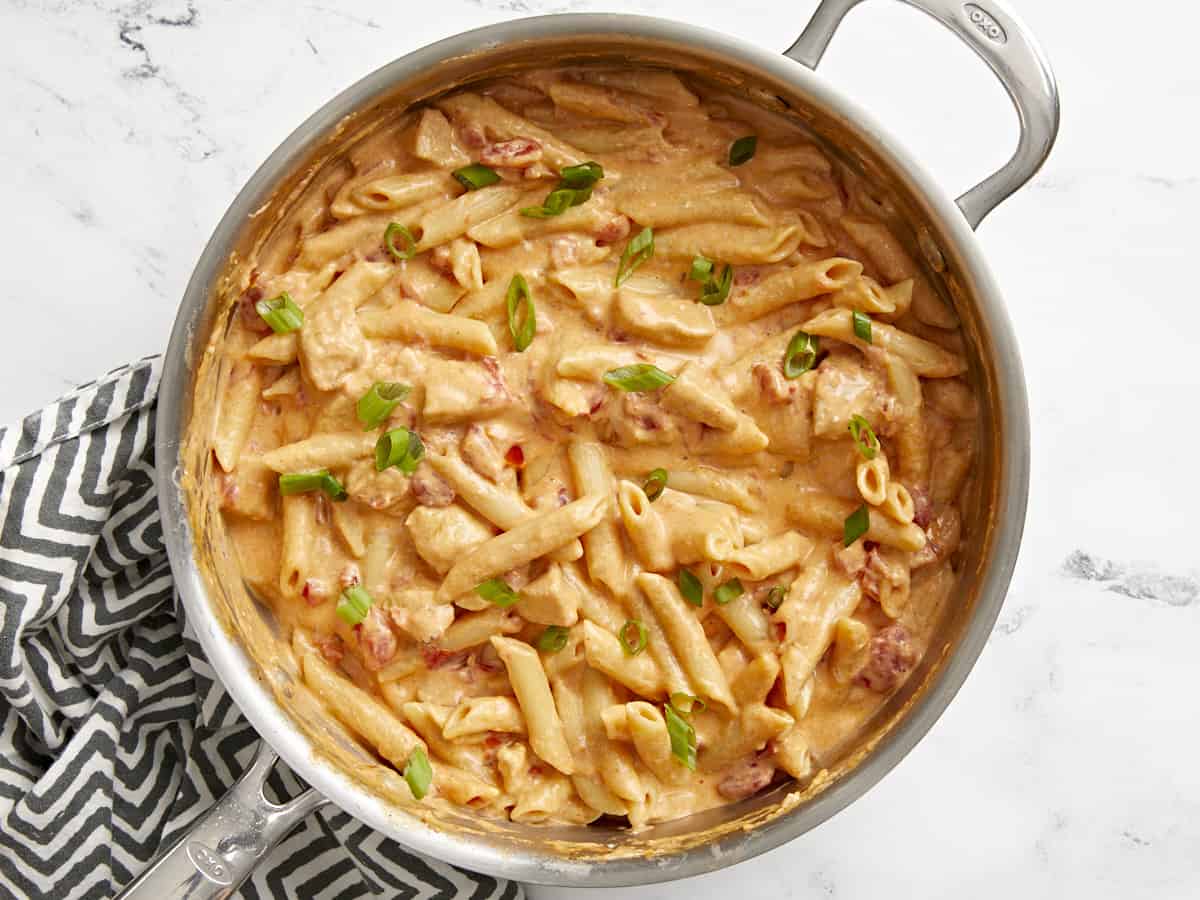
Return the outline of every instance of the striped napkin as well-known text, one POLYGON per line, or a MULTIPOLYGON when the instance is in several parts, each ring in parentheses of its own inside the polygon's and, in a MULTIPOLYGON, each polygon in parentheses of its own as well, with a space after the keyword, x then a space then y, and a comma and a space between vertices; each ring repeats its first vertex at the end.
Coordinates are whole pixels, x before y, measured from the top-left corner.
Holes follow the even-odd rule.
MULTIPOLYGON (((114 371, 12 426, 0 429, 0 898, 110 898, 235 781, 253 758, 259 738, 224 691, 183 619, 162 541, 153 468, 154 404, 162 358, 150 357, 114 371)), ((521 887, 414 855, 339 810, 328 807, 311 815, 277 847, 240 890, 243 897, 350 898, 372 893, 411 898, 518 900, 521 887)), ((304 785, 280 762, 269 783, 268 796, 294 797, 304 785)))

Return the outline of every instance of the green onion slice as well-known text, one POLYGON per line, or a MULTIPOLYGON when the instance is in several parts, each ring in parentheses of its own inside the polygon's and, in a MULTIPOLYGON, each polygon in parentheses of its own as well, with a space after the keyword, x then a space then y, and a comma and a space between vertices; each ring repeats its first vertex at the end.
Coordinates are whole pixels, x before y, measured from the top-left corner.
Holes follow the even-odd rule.
POLYGON ((548 218, 560 215, 568 209, 586 202, 591 197, 591 188, 576 189, 568 188, 557 188, 547 196, 541 207, 526 207, 519 210, 521 215, 534 218, 548 218))
POLYGON ((419 435, 415 432, 410 432, 408 448, 397 467, 405 474, 410 476, 415 472, 421 460, 425 455, 425 448, 419 435))
POLYGON ((713 593, 713 600, 719 605, 725 605, 740 596, 744 593, 744 587, 738 578, 733 578, 717 587, 713 593))
POLYGON ((503 580, 499 578, 493 578, 478 585, 475 589, 477 594, 485 600, 500 608, 506 608, 511 606, 519 600, 519 594, 515 591, 503 580))
POLYGON ((560 215, 568 209, 586 202, 590 198, 593 185, 604 176, 602 167, 597 163, 590 161, 574 166, 569 166, 561 170, 561 179, 558 185, 546 198, 541 207, 527 207, 520 210, 521 215, 534 218, 547 218, 560 215))
POLYGON ((646 227, 630 240, 622 254, 614 281, 614 286, 619 287, 630 277, 637 268, 652 257, 654 252, 654 239, 653 232, 650 227, 646 227))
POLYGON ((395 382, 375 382, 369 390, 358 400, 356 409, 358 418, 364 425, 364 430, 371 430, 382 424, 399 404, 407 397, 411 390, 410 386, 395 382))
POLYGON ((431 785, 433 774, 431 763, 424 749, 417 747, 411 753, 402 773, 415 799, 420 800, 426 796, 431 785))
POLYGON ((872 344, 872 321, 868 315, 858 311, 853 311, 852 315, 853 329, 854 335, 868 344, 872 344))
POLYGON ((650 472, 643 484, 643 490, 650 502, 653 502, 660 497, 668 482, 668 473, 666 469, 660 468, 656 468, 650 472))
POLYGON ((711 275, 714 266, 713 262, 699 255, 693 259, 689 273, 689 279, 702 282, 706 282, 711 275))
POLYGON ((777 611, 785 600, 787 591, 785 587, 778 585, 771 588, 764 603, 772 612, 777 611))
POLYGON ((340 596, 336 609, 336 613, 343 621, 352 626, 359 624, 365 619, 374 600, 362 586, 355 585, 345 589, 340 596))
POLYGON ((868 460, 875 459, 880 449, 880 442, 867 420, 863 416, 855 414, 851 418, 848 428, 861 455, 868 460))
POLYGON ((714 263, 703 256, 698 255, 693 259, 688 278, 702 283, 701 295, 699 299, 701 303, 711 306, 721 305, 728 297, 732 285, 733 271, 732 266, 727 264, 723 269, 719 277, 713 277, 714 263))
POLYGON ((402 224, 394 222, 388 225, 384 234, 384 244, 389 253, 398 261, 403 261, 411 258, 415 255, 417 242, 411 231, 402 224), (405 243, 404 249, 397 248, 395 241, 397 236, 402 237, 405 243))
POLYGON ((812 369, 816 363, 819 346, 818 338, 799 329, 791 339, 786 350, 783 363, 783 371, 786 378, 793 379, 812 369))
POLYGON ((626 392, 645 392, 657 390, 672 384, 676 377, 650 364, 639 363, 620 367, 610 370, 603 375, 603 381, 610 386, 626 392))
POLYGON ((669 705, 679 712, 685 714, 689 714, 694 710, 698 712, 706 709, 706 702, 700 697, 683 692, 676 692, 669 695, 669 705))
POLYGON ((530 289, 524 276, 520 273, 515 273, 512 278, 507 289, 506 298, 508 325, 516 352, 523 352, 531 344, 536 332, 536 316, 534 303, 530 289), (522 305, 523 300, 524 316, 518 322, 518 312, 522 305))
POLYGON ((348 499, 348 494, 340 482, 325 469, 320 469, 313 472, 281 474, 279 478, 280 495, 287 496, 320 490, 324 492, 334 501, 340 502, 348 499))
POLYGON ((397 467, 405 474, 410 475, 414 473, 420 461, 425 456, 425 448, 418 434, 406 428, 401 427, 386 432, 378 439, 375 449, 375 463, 377 471, 381 472, 393 466, 397 467))
POLYGON ((732 284, 733 271, 732 266, 725 264, 719 278, 711 278, 703 284, 700 299, 701 304, 710 306, 717 306, 723 304, 729 296, 732 284))
POLYGON ((560 172, 561 186, 574 189, 590 188, 605 176, 602 166, 598 163, 591 160, 580 164, 563 168, 560 172))
POLYGON ((402 427, 385 432, 377 441, 375 449, 375 457, 376 469, 381 472, 398 464, 403 459, 408 447, 412 432, 402 427))
POLYGON ((692 771, 696 769, 697 744, 695 728, 669 703, 664 706, 664 715, 670 740, 672 754, 683 765, 692 771))
POLYGON ((258 300, 254 308, 276 334, 286 334, 297 330, 302 327, 304 320, 303 312, 286 291, 274 298, 258 300))
POLYGON ((452 172, 453 177, 459 181, 468 191, 472 191, 500 182, 500 177, 493 169, 481 164, 472 164, 452 172))
POLYGON ((844 546, 848 547, 867 532, 870 524, 868 506, 863 504, 845 519, 843 539, 844 546))
POLYGON ((680 592, 686 601, 690 604, 697 607, 703 606, 703 587, 699 579, 689 569, 681 568, 678 573, 677 579, 680 592))
POLYGON ((757 135, 747 135, 736 140, 730 145, 729 156, 729 165, 734 166, 739 166, 749 161, 754 157, 757 147, 757 135))
POLYGON ((635 656, 641 653, 646 648, 648 641, 648 629, 640 620, 630 619, 625 622, 618 633, 619 640, 626 654, 630 656, 635 656))
POLYGON ((539 650, 548 653, 556 653, 562 650, 567 644, 569 633, 568 629, 562 626, 550 625, 537 638, 536 645, 539 650))

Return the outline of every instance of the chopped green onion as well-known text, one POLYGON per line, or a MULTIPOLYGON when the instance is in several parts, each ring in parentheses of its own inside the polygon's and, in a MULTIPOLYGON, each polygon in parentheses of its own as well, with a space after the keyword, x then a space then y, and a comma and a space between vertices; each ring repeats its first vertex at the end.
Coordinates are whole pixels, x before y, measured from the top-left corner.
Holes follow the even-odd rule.
POLYGON ((576 189, 589 188, 604 177, 604 172, 601 165, 593 161, 589 161, 580 164, 563 168, 560 172, 561 186, 576 189))
POLYGON ((499 578, 493 578, 476 586, 475 590, 477 594, 485 600, 500 608, 506 608, 511 606, 519 600, 519 594, 515 591, 503 580, 499 578))
POLYGON ((371 430, 382 424, 411 391, 411 386, 395 382, 375 382, 369 390, 358 400, 356 409, 358 418, 364 425, 364 430, 371 430))
POLYGON ((730 147, 729 154, 729 165, 734 166, 739 166, 749 161, 754 157, 757 147, 757 137, 753 135, 748 135, 735 140, 730 147))
POLYGON ((536 332, 536 316, 533 298, 526 280, 521 273, 515 273, 510 281, 506 295, 506 302, 509 331, 513 339, 514 347, 517 352, 523 352, 531 344, 536 332), (519 323, 517 315, 523 300, 524 302, 524 315, 519 323))
POLYGON ((698 281, 702 283, 701 295, 699 299, 701 303, 711 306, 721 305, 728 297, 732 285, 733 267, 727 264, 722 271, 719 277, 713 277, 714 263, 706 258, 698 255, 694 257, 688 277, 692 280, 698 281))
POLYGON ((714 263, 702 256, 699 255, 693 258, 688 278, 692 280, 703 282, 707 281, 711 275, 714 263))
POLYGON ((672 384, 676 377, 650 364, 639 363, 620 367, 610 370, 603 375, 603 381, 610 386, 628 392, 645 392, 657 390, 672 384))
POLYGON ((413 258, 416 252, 417 241, 411 231, 402 224, 394 222, 389 224, 385 230, 384 243, 387 250, 398 262, 413 258), (399 235, 405 240, 405 247, 402 251, 395 244, 395 238, 399 235))
POLYGON ((671 707, 684 714, 690 714, 693 710, 702 711, 706 708, 706 703, 702 698, 683 692, 670 693, 669 702, 671 707))
POLYGON ((415 432, 410 432, 408 448, 397 467, 406 475, 414 474, 421 460, 425 455, 425 448, 419 435, 415 432))
POLYGON ((701 303, 708 306, 717 306, 723 304, 729 296, 732 284, 733 271, 732 266, 726 264, 723 269, 719 278, 711 278, 703 284, 700 299, 701 303))
POLYGON ((669 703, 664 706, 664 715, 669 736, 672 754, 683 765, 692 771, 696 769, 697 741, 694 727, 669 703))
POLYGON ((286 334, 297 330, 302 327, 304 320, 303 311, 296 304, 288 292, 284 292, 274 298, 258 300, 254 308, 276 334, 286 334))
POLYGON ((686 601, 690 604, 697 607, 703 606, 703 586, 697 577, 689 569, 681 568, 678 573, 677 579, 680 592, 686 601))
POLYGON ((500 182, 500 177, 493 169, 481 164, 473 164, 453 171, 452 174, 469 192, 500 182))
POLYGON ((352 626, 359 624, 365 619, 374 600, 362 586, 355 585, 346 588, 341 594, 336 609, 336 613, 343 621, 352 626))
POLYGON ((848 547, 867 532, 870 524, 868 506, 864 504, 859 507, 845 519, 843 539, 844 546, 848 547))
POLYGON ((384 433, 375 444, 375 463, 377 471, 381 472, 393 466, 397 467, 405 474, 410 475, 414 473, 425 452, 423 443, 418 435, 406 428, 400 427, 384 433))
POLYGON ((403 458, 408 448, 411 432, 406 428, 401 427, 384 433, 377 441, 375 449, 375 457, 376 469, 381 472, 399 463, 403 458))
POLYGON ((648 499, 652 503, 660 497, 668 482, 668 471, 662 468, 656 468, 649 473, 643 485, 643 490, 648 499))
POLYGON ((566 627, 551 625, 546 628, 537 639, 536 644, 538 649, 547 653, 556 653, 562 650, 567 644, 569 632, 566 627))
POLYGON ((527 217, 538 218, 548 218, 560 215, 569 208, 584 203, 591 195, 591 188, 576 189, 568 188, 557 188, 546 197, 541 207, 527 207, 519 209, 520 214, 527 217))
POLYGON ((880 449, 880 442, 867 420, 862 415, 852 415, 848 428, 861 455, 868 460, 874 459, 880 449))
POLYGON ((819 341, 817 337, 800 330, 791 339, 786 350, 783 363, 783 371, 786 378, 794 379, 813 368, 816 363, 819 345, 819 341))
POLYGON ((279 477, 279 489, 281 495, 286 496, 314 491, 322 489, 325 477, 329 475, 328 470, 322 469, 313 472, 282 474, 279 477))
POLYGON ((340 502, 348 499, 348 494, 340 482, 325 469, 320 469, 313 472, 281 474, 279 478, 279 490, 281 495, 287 496, 320 490, 326 493, 332 500, 340 502))
POLYGON ((527 207, 520 210, 521 215, 536 218, 547 218, 560 215, 569 208, 582 204, 590 198, 593 185, 604 176, 602 167, 596 162, 587 162, 574 166, 569 166, 561 170, 561 179, 558 185, 546 198, 541 207, 527 207))
POLYGON ((415 799, 420 800, 424 798, 428 792, 432 782, 433 773, 431 764, 425 750, 418 746, 411 753, 402 773, 415 799))
POLYGON ((635 656, 641 653, 646 648, 648 641, 648 629, 640 620, 630 619, 625 622, 618 633, 619 640, 626 654, 630 656, 635 656))
POLYGON ((872 344, 872 320, 864 313, 857 311, 852 312, 853 331, 855 336, 869 344, 872 344))
POLYGON ((765 604, 772 612, 777 611, 784 601, 786 597, 787 590, 782 586, 778 585, 771 588, 766 599, 765 604))
POLYGON ((650 227, 646 227, 630 240, 622 254, 614 281, 614 286, 619 287, 630 277, 637 268, 652 257, 654 252, 654 239, 653 232, 650 227))
POLYGON ((725 605, 740 596, 744 593, 744 587, 738 578, 733 578, 717 587, 713 593, 714 602, 720 605, 725 605))

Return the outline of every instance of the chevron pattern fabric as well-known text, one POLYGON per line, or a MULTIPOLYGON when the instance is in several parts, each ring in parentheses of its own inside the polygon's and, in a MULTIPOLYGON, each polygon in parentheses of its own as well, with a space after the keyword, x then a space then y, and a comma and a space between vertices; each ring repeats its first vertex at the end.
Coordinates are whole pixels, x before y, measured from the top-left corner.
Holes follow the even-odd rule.
MULTIPOLYGON (((153 470, 153 409, 161 358, 151 357, 114 371, 0 433, 0 897, 69 899, 111 897, 230 786, 252 760, 258 738, 217 680, 182 618, 162 541, 153 470)), ((414 855, 344 813, 327 809, 313 814, 277 847, 240 891, 245 898, 348 898, 364 896, 517 900, 521 887, 414 855)), ((301 781, 280 762, 268 788, 285 798, 303 790, 301 781)))

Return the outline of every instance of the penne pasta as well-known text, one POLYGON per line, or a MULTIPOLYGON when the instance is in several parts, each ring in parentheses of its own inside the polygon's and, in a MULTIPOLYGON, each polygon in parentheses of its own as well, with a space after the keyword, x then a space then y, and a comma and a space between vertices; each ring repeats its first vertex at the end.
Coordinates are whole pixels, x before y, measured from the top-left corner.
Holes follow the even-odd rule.
POLYGON ((406 301, 387 309, 371 309, 358 312, 358 325, 367 338, 407 340, 483 356, 495 355, 500 351, 490 330, 484 323, 458 315, 438 313, 414 302, 406 301))
POLYGON ((541 557, 571 542, 597 525, 605 515, 610 500, 602 495, 589 495, 552 511, 530 518, 508 531, 485 542, 469 557, 458 560, 447 573, 437 592, 438 602, 449 603, 488 580, 541 557))
POLYGON ((575 768, 546 675, 535 651, 528 645, 510 638, 493 636, 491 641, 508 671, 528 731, 530 745, 538 756, 566 775, 572 774, 575 768))

